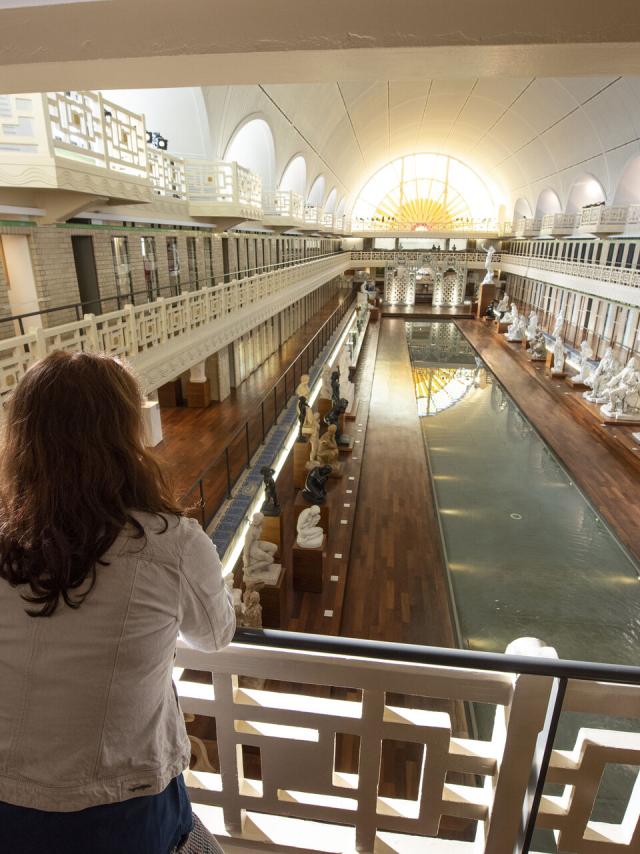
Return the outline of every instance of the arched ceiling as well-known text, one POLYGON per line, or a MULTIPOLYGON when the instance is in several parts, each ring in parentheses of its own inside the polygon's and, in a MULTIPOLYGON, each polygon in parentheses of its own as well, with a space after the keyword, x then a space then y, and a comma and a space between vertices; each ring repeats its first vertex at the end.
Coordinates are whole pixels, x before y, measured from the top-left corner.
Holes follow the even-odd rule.
POLYGON ((588 173, 601 183, 610 203, 615 195, 617 182, 629 160, 640 153, 640 77, 608 77, 431 79, 419 82, 375 81, 203 88, 213 136, 223 141, 247 112, 259 112, 271 124, 276 142, 276 157, 281 171, 294 153, 303 152, 308 164, 308 189, 320 173, 347 195, 349 207, 368 178, 388 162, 410 152, 446 153, 463 161, 494 187, 498 205, 503 203, 508 218, 517 198, 526 197, 534 211, 539 194, 548 187, 556 192, 564 208, 574 182, 588 173))

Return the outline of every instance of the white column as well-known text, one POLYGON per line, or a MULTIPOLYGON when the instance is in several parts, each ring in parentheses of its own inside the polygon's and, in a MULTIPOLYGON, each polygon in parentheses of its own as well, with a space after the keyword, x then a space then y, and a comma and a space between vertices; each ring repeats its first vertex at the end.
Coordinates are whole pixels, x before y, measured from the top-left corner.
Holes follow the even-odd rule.
POLYGON ((206 367, 205 361, 201 361, 203 362, 198 363, 190 368, 190 382, 195 383, 202 383, 207 382, 206 367))
POLYGON ((157 396, 157 392, 153 392, 142 404, 142 413, 144 437, 144 444, 148 447, 155 447, 163 440, 163 436, 160 410, 160 406, 157 399, 151 399, 157 396))

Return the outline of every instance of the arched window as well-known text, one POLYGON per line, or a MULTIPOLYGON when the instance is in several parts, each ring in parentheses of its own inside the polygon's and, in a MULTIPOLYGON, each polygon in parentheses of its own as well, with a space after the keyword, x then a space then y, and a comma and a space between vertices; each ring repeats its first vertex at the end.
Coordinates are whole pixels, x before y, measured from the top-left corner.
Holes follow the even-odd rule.
POLYGON ((307 200, 307 204, 321 207, 325 193, 325 179, 323 175, 317 177, 312 186, 307 200))
POLYGON ((532 218, 532 212, 531 207, 527 199, 522 196, 515 201, 513 216, 513 222, 523 218, 532 218))
POLYGON ((297 193, 304 198, 306 193, 307 175, 306 159, 301 155, 297 155, 290 161, 285 170, 278 189, 290 191, 297 193))
POLYGON ((263 188, 275 187, 275 146, 272 132, 267 122, 259 117, 248 121, 240 126, 235 132, 227 148, 224 159, 228 161, 234 161, 258 175, 262 178, 263 188))
POLYGON ((566 208, 566 213, 575 213, 579 211, 587 205, 602 203, 606 201, 606 196, 604 191, 600 182, 591 175, 586 174, 575 181, 569 193, 566 208))
POLYGON ((613 203, 614 207, 618 205, 623 206, 640 204, 640 156, 634 156, 627 164, 619 180, 613 203))
POLYGON ((539 194, 536 206, 535 215, 536 219, 541 218, 548 214, 562 213, 562 207, 557 193, 552 188, 546 188, 539 194))
POLYGON ((352 219, 377 219, 413 223, 427 227, 459 219, 494 219, 496 212, 495 201, 485 182, 468 166, 455 158, 438 154, 425 153, 408 155, 388 164, 372 176, 359 193, 353 208, 352 219))
POLYGON ((337 192, 334 187, 330 192, 325 203, 324 207, 325 213, 334 213, 336 203, 337 199, 337 192))

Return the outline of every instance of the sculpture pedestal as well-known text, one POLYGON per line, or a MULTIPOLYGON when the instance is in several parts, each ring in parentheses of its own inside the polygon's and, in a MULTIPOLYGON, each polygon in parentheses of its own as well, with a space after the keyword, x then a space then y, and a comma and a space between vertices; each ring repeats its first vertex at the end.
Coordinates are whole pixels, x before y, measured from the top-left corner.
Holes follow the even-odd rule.
POLYGON ((480 283, 476 314, 477 319, 483 319, 487 309, 491 301, 495 300, 498 289, 496 285, 488 283, 480 283))
POLYGON ((353 421, 357 420, 357 416, 359 405, 359 397, 356 397, 352 403, 350 408, 345 414, 347 421, 353 421))
POLYGON ((608 404, 605 404, 600 410, 603 420, 605 424, 635 424, 640 423, 640 412, 617 412, 610 409, 608 404))
MULTIPOLYGON (((301 512, 313 505, 305 500, 301 492, 298 492, 294 501, 294 522, 297 531, 297 521, 301 512)), ((320 508, 320 517, 319 526, 324 530, 325 534, 329 534, 330 509, 326 501, 322 504, 318 505, 320 508)))
POLYGON ((157 401, 150 400, 142 402, 142 414, 144 433, 144 443, 146 447, 154 447, 163 441, 162 425, 161 421, 160 406, 157 401))
POLYGON ((207 380, 202 382, 189 382, 187 385, 187 405, 191 408, 205 408, 209 406, 210 402, 210 382, 207 380))
POLYGON ((344 435, 344 439, 348 439, 348 444, 339 444, 338 446, 340 454, 350 454, 353 450, 354 441, 353 437, 344 435))
POLYGON ((293 588, 297 591, 321 593, 323 589, 323 568, 324 550, 326 543, 326 535, 320 547, 311 549, 307 548, 302 548, 295 543, 293 547, 293 588))
POLYGON ((564 379, 568 384, 568 385, 577 390, 585 390, 590 387, 585 383, 581 381, 576 382, 573 376, 568 376, 564 379))
POLYGON ((526 337, 521 340, 521 349, 525 350, 526 351, 528 349, 529 345, 529 341, 526 337))
POLYGON ((509 328, 510 322, 500 321, 496 320, 495 323, 496 330, 495 331, 499 334, 507 332, 508 328, 509 328))
POLYGON ((281 551, 281 544, 283 540, 282 525, 282 514, 276 515, 265 515, 262 526, 261 537, 262 540, 275 544, 278 548, 277 554, 280 555, 281 551))
POLYGON ((299 490, 304 488, 306 478, 307 474, 306 465, 310 458, 310 454, 311 446, 310 442, 301 443, 296 441, 293 446, 293 478, 294 488, 299 490))
POLYGON ((371 308, 369 316, 369 323, 377 323, 379 319, 380 313, 379 308, 375 307, 371 308))
POLYGON ((264 628, 273 628, 277 629, 281 627, 285 613, 286 592, 285 579, 285 569, 280 566, 280 572, 274 584, 268 584, 256 585, 256 589, 260 595, 260 602, 262 609, 262 623, 264 628))

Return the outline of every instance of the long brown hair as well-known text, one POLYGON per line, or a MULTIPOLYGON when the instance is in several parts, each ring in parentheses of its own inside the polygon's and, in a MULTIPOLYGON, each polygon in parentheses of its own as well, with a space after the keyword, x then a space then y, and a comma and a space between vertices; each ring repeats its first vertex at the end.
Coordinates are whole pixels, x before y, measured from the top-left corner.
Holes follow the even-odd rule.
POLYGON ((138 537, 146 536, 143 527, 130 512, 134 510, 181 515, 181 510, 176 504, 157 461, 143 446, 142 395, 134 376, 112 356, 56 351, 39 361, 25 374, 8 404, 0 461, 0 576, 14 586, 30 584, 31 594, 23 594, 24 600, 38 607, 26 610, 30 616, 51 616, 61 597, 68 607, 78 608, 96 583, 96 564, 106 565, 102 558, 126 524, 132 525, 138 537))

